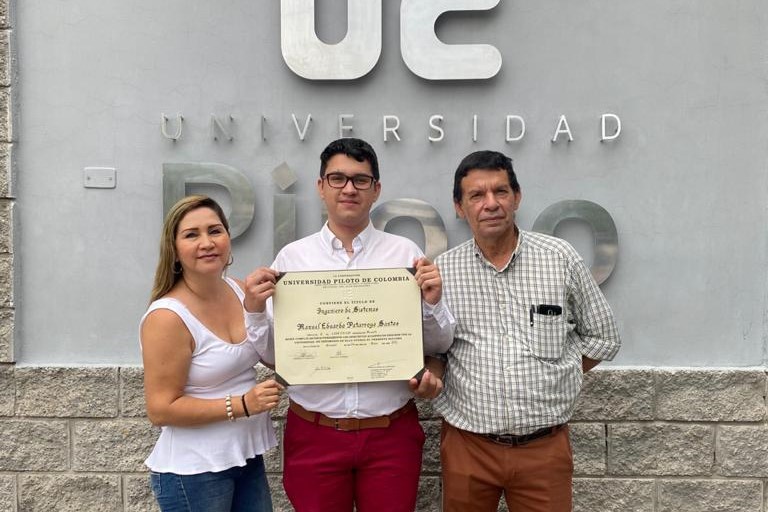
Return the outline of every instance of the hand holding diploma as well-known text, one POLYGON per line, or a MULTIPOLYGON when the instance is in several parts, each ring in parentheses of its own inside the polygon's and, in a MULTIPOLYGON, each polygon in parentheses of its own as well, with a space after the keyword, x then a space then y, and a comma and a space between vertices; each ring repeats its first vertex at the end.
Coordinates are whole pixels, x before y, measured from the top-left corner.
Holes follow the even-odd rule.
POLYGON ((414 261, 414 266, 416 269, 415 278, 421 290, 423 300, 431 305, 435 305, 440 301, 442 292, 442 282, 439 271, 437 266, 431 262, 426 258, 420 258, 414 261))
POLYGON ((442 390, 443 386, 442 380, 426 369, 422 375, 421 380, 414 378, 410 379, 409 384, 411 390, 417 398, 432 399, 438 396, 442 390))
POLYGON ((246 310, 251 313, 261 312, 265 311, 267 299, 274 294, 275 286, 279 273, 271 268, 265 267, 260 267, 247 276, 245 282, 245 295, 244 306, 246 310))
POLYGON ((273 379, 268 379, 258 384, 242 396, 243 403, 247 409, 249 415, 252 415, 267 411, 277 406, 280 398, 280 392, 285 388, 273 379))
POLYGON ((409 387, 417 398, 432 399, 438 396, 441 392, 443 388, 442 376, 444 375, 445 364, 439 359, 428 355, 425 359, 425 368, 423 373, 421 379, 413 378, 409 380, 409 387))

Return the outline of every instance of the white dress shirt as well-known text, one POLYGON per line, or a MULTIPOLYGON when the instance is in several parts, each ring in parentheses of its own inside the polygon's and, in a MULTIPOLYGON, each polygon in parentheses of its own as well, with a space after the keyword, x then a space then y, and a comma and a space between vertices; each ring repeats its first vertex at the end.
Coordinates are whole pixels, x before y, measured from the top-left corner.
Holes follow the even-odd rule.
MULTIPOLYGON (((276 257, 271 267, 281 272, 412 267, 416 259, 423 257, 423 253, 415 243, 403 237, 377 230, 370 223, 353 241, 354 254, 348 256, 341 242, 326 225, 318 232, 285 246, 276 257)), ((330 417, 343 418, 364 418, 386 415, 402 407, 412 396, 407 380, 369 383, 345 384, 295 385, 287 387, 291 399, 310 411, 320 412, 330 417)), ((424 354, 429 355, 446 352, 452 343, 455 320, 441 299, 435 306, 423 302, 423 326, 424 354)), ((269 346, 263 357, 266 362, 274 362, 274 342, 271 338, 269 346)), ((260 316, 256 313, 247 315, 248 323, 256 322, 260 316)), ((270 299, 267 306, 267 313, 271 316, 272 306, 270 299)))

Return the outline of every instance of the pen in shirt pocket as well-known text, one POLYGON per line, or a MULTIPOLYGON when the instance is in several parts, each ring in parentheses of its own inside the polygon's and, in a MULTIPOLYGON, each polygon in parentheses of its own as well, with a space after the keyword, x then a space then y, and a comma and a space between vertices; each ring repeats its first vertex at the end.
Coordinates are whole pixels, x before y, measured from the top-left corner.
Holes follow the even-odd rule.
POLYGON ((539 314, 547 316, 557 316, 562 314, 562 307, 558 305, 542 304, 537 305, 531 305, 529 312, 530 318, 530 326, 533 327, 534 325, 534 314, 539 314))

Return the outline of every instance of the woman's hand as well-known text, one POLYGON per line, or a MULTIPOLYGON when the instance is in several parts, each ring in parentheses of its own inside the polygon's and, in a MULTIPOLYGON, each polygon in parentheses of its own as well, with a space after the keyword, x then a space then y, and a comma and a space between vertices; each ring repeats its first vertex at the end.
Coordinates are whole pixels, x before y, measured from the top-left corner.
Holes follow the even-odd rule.
POLYGON ((281 391, 285 388, 273 379, 268 379, 256 385, 244 395, 244 400, 248 411, 250 415, 258 414, 267 411, 276 407, 279 402, 281 391))
POLYGON ((271 268, 265 267, 260 267, 255 270, 246 277, 245 282, 245 293, 244 306, 247 312, 253 313, 265 311, 267 299, 273 295, 279 273, 271 268))

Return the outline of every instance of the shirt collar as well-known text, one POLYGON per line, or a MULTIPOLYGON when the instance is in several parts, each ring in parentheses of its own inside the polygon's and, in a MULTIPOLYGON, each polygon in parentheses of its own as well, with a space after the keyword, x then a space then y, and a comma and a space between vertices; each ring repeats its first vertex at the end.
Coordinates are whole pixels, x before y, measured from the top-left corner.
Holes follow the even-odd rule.
MULTIPOLYGON (((337 238, 335 234, 330 229, 326 221, 320 232, 321 239, 323 240, 324 245, 330 249, 331 253, 338 250, 343 250, 343 246, 341 240, 337 238)), ((366 247, 371 239, 375 231, 375 229, 370 221, 369 222, 365 229, 354 238, 353 243, 353 247, 357 253, 362 248, 366 247)))
POLYGON ((510 268, 512 264, 516 261, 524 246, 524 232, 515 226, 518 234, 517 239, 517 244, 509 260, 502 268, 497 270, 486 258, 477 244, 476 240, 473 237, 473 249, 476 259, 492 269, 496 270, 498 272, 504 272, 510 268))

